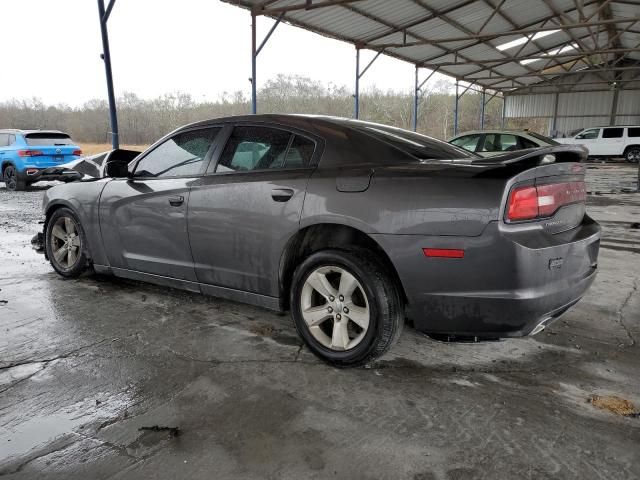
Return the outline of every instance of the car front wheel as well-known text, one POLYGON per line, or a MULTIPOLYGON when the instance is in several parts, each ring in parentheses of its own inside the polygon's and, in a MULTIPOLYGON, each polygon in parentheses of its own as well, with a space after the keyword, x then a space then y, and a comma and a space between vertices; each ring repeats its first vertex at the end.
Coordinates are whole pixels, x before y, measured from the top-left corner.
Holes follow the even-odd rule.
POLYGON ((21 191, 26 189, 26 184, 23 180, 19 179, 18 173, 16 169, 13 165, 9 165, 5 167, 3 174, 3 180, 7 189, 13 191, 21 191))
POLYGON ((77 277, 86 269, 87 263, 86 249, 84 232, 75 214, 69 208, 60 208, 53 213, 47 224, 45 236, 45 246, 48 259, 56 272, 65 277, 77 277))
POLYGON ((384 354, 393 345, 400 335, 404 320, 403 309, 398 290, 391 277, 372 252, 361 250, 324 250, 311 255, 295 271, 291 295, 291 309, 297 331, 311 351, 323 360, 337 367, 351 367, 367 364, 384 354))

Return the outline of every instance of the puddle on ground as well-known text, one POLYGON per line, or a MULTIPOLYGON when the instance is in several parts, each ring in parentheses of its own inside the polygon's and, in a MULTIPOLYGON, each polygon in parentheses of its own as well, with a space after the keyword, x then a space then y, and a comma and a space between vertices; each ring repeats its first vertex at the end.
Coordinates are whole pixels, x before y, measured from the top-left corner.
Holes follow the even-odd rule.
POLYGON ((0 464, 23 456, 32 450, 43 447, 64 435, 73 433, 77 428, 97 420, 112 419, 118 417, 131 403, 131 398, 125 393, 109 396, 98 393, 95 398, 87 399, 46 415, 30 415, 26 411, 22 418, 29 416, 29 419, 18 424, 0 430, 0 464))
POLYGON ((39 446, 43 446, 49 443, 58 437, 71 432, 76 428, 87 421, 86 416, 78 416, 78 412, 71 411, 65 412, 64 411, 53 414, 44 416, 35 416, 26 421, 19 424, 15 429, 0 433, 0 463, 8 459, 20 456, 39 446))

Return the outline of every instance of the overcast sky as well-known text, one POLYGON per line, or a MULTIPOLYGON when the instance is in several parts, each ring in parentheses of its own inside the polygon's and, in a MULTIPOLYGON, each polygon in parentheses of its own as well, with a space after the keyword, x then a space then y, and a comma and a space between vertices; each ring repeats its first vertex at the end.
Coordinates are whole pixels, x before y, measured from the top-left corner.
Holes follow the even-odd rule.
MULTIPOLYGON (((196 100, 213 100, 226 91, 244 90, 248 96, 250 92, 250 15, 248 11, 214 0, 117 0, 109 21, 109 28, 116 95, 128 90, 146 98, 177 90, 191 93, 196 100)), ((96 0, 2 0, 2 42, 6 66, 0 73, 0 101, 12 98, 40 97, 45 103, 62 103, 78 105, 92 98, 107 98, 103 64, 100 59, 101 43, 96 0)), ((258 58, 258 86, 279 73, 304 75, 323 82, 354 87, 355 49, 352 45, 322 37, 282 23, 258 58)), ((384 89, 412 90, 414 67, 406 63, 382 55, 361 80, 361 88, 374 85, 384 89)), ((273 20, 258 17, 258 41, 268 32, 273 20)), ((360 60, 365 65, 374 53, 364 50, 360 60)))

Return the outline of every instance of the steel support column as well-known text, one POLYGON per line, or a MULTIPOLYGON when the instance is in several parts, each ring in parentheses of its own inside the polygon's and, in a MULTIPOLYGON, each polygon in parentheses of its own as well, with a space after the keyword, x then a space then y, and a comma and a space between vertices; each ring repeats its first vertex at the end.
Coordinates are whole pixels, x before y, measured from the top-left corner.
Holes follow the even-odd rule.
POLYGON ((252 102, 251 113, 256 115, 257 111, 257 90, 256 86, 257 80, 256 76, 257 70, 257 60, 256 37, 256 14, 252 11, 251 16, 252 21, 251 26, 252 38, 251 43, 252 53, 251 57, 252 61, 251 91, 252 98, 252 102))
POLYGON ((483 87, 481 98, 481 102, 480 121, 480 130, 484 130, 485 116, 485 108, 486 104, 485 99, 486 95, 486 91, 483 87))
POLYGON ((616 83, 614 88, 614 92, 612 101, 612 105, 609 125, 616 125, 618 105, 619 95, 620 86, 616 83))
POLYGON ((104 0, 98 0, 98 7, 102 41, 103 51, 101 57, 104 61, 107 85, 111 134, 112 149, 119 149, 119 134, 117 118, 117 113, 112 74, 111 62, 107 24, 109 16, 116 0, 111 0, 105 10, 104 0))
POLYGON ((428 81, 438 70, 438 68, 433 69, 429 75, 419 84, 419 70, 420 66, 416 65, 415 80, 414 98, 413 121, 413 130, 417 132, 417 122, 419 111, 419 101, 421 97, 422 88, 428 81))
POLYGON ((359 88, 360 72, 359 68, 360 58, 360 49, 356 46, 356 69, 355 82, 354 105, 354 118, 359 120, 359 88))
POLYGON ((281 13, 259 46, 257 46, 257 22, 256 24, 257 16, 254 11, 251 12, 252 22, 251 26, 252 34, 252 76, 250 80, 252 85, 252 114, 257 114, 257 58, 260 53, 279 24, 284 17, 284 13, 281 13))
POLYGON ((455 93, 454 114, 454 133, 453 131, 454 136, 457 135, 458 131, 458 119, 459 97, 459 84, 458 80, 456 80, 455 87, 455 93))
POLYGON ((417 131, 418 106, 419 98, 419 68, 416 64, 415 69, 414 94, 413 115, 413 132, 417 131))
POLYGON ((356 46, 356 80, 355 84, 354 105, 354 118, 359 119, 359 83, 360 79, 367 71, 373 64, 376 60, 383 52, 383 50, 377 52, 377 53, 374 57, 360 73, 360 48, 356 46))
POLYGON ((503 100, 502 113, 501 124, 501 128, 504 129, 505 127, 505 122, 506 104, 506 98, 504 94, 502 96, 503 100))
POLYGON ((554 99, 554 111, 552 121, 552 125, 550 134, 553 138, 556 134, 557 130, 557 122, 559 103, 559 93, 556 93, 554 99))

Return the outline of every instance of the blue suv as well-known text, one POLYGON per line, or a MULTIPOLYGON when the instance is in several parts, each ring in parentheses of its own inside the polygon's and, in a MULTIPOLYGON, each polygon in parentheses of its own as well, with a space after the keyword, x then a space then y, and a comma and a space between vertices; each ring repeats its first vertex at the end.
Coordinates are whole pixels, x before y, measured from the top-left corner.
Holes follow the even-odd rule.
POLYGON ((74 144, 69 135, 60 131, 48 130, 24 130, 6 129, 0 131, 0 158, 1 178, 8 190, 24 190, 29 184, 43 180, 57 180, 59 176, 41 172, 46 168, 58 166, 81 157, 82 152, 78 146, 74 144))

